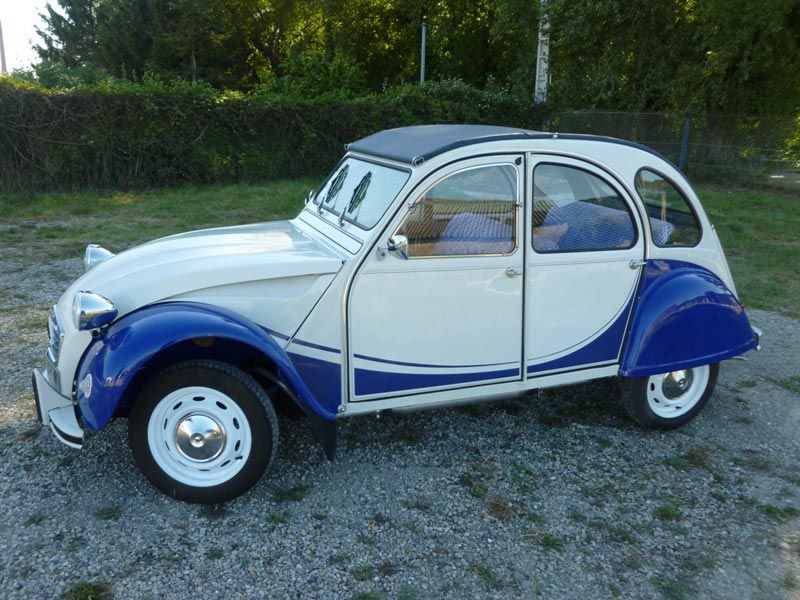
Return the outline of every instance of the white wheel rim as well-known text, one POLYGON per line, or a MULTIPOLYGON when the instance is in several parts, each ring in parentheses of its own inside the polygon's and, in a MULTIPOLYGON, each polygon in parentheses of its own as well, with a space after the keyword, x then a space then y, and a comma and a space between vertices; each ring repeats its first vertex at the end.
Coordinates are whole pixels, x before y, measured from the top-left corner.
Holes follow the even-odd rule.
POLYGON ((217 390, 205 387, 185 387, 172 392, 159 401, 152 413, 148 425, 148 442, 151 454, 158 465, 168 476, 181 483, 196 487, 208 487, 218 485, 230 480, 242 469, 250 454, 252 445, 252 436, 249 423, 239 405, 228 396, 217 390))
POLYGON ((685 414, 693 408, 703 396, 708 384, 711 369, 707 365, 690 369, 684 369, 648 377, 646 394, 649 407, 658 416, 664 418, 677 418, 685 414))

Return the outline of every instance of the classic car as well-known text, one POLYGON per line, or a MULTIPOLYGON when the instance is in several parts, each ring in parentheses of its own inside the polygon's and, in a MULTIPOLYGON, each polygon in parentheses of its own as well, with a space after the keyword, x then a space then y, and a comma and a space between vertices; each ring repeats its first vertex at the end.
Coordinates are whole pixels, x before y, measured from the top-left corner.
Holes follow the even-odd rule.
POLYGON ((737 294, 719 239, 689 182, 671 163, 645 147, 615 139, 476 125, 430 125, 385 130, 348 145, 344 156, 294 220, 203 230, 164 238, 115 254, 91 244, 84 257, 86 271, 59 299, 50 318, 45 370, 32 373, 38 415, 61 442, 80 449, 87 431, 102 430, 114 416, 129 417, 129 443, 136 462, 148 479, 165 493, 189 502, 214 503, 231 499, 251 488, 272 464, 278 448, 277 407, 302 412, 331 460, 335 452, 337 419, 349 416, 490 400, 600 378, 619 378, 622 404, 633 419, 644 427, 670 430, 694 418, 712 395, 721 362, 758 347, 760 332, 752 328, 737 294))

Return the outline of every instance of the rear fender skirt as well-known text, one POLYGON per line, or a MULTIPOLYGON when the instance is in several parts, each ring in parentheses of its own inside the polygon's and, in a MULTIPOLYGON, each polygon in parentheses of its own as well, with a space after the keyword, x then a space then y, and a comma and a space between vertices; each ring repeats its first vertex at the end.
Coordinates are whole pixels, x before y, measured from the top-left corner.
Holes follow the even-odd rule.
MULTIPOLYGON (((275 365, 278 379, 305 413, 315 415, 315 421, 334 422, 339 399, 324 404, 313 394, 289 357, 266 330, 239 314, 219 307, 189 302, 167 302, 142 308, 119 319, 91 343, 80 362, 77 381, 81 382, 91 376, 91 394, 87 398, 81 388, 89 388, 86 384, 78 386, 78 406, 83 420, 89 429, 98 430, 106 425, 122 401, 131 382, 139 371, 158 355, 171 353, 170 360, 181 360, 199 357, 175 355, 176 349, 187 348, 186 342, 195 342, 201 349, 205 340, 221 340, 218 350, 208 350, 204 356, 225 360, 227 356, 215 356, 213 352, 224 352, 226 343, 248 348, 254 357, 265 357, 275 365)), ((327 427, 326 439, 332 435, 327 427)))
POLYGON ((647 262, 641 282, 619 373, 626 377, 646 376, 715 363, 732 358, 756 347, 757 341, 741 303, 718 277, 704 267, 681 261, 654 259, 647 262))

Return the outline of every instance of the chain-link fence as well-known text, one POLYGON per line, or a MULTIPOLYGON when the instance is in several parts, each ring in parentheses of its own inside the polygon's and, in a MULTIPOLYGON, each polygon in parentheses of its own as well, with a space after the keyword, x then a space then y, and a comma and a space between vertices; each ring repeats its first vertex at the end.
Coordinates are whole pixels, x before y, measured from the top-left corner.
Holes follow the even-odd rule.
POLYGON ((719 182, 740 185, 777 185, 800 189, 800 119, 785 116, 761 117, 748 117, 715 114, 700 116, 691 116, 663 113, 592 111, 571 111, 556 113, 549 122, 549 131, 585 133, 615 137, 637 142, 652 148, 673 162, 694 180, 719 182))

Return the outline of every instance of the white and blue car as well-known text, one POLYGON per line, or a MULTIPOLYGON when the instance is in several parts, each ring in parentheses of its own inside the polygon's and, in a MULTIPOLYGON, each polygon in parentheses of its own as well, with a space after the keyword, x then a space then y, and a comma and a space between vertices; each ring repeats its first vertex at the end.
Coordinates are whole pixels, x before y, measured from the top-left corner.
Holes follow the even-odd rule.
POLYGON ((98 246, 86 248, 86 272, 61 296, 50 319, 46 369, 32 374, 40 420, 65 444, 80 449, 86 430, 99 431, 115 416, 129 417, 129 443, 140 470, 163 492, 185 501, 211 503, 228 500, 251 488, 274 461, 278 445, 277 406, 301 409, 330 459, 335 452, 337 419, 354 415, 445 406, 522 394, 530 390, 618 376, 623 404, 634 421, 651 428, 674 429, 696 416, 713 392, 720 362, 758 347, 760 333, 751 326, 738 296, 718 238, 692 187, 674 166, 645 147, 613 139, 486 126, 434 125, 385 130, 350 144, 344 157, 294 220, 176 234, 114 255, 98 246))

